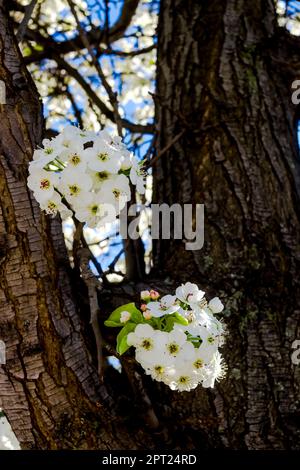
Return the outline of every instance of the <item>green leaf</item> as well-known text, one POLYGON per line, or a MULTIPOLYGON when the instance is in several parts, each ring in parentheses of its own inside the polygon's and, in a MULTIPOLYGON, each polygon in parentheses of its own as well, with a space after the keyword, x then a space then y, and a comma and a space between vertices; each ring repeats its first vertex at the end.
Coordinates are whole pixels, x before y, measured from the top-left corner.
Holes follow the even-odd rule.
POLYGON ((145 320, 141 312, 136 308, 135 304, 128 304, 133 306, 132 310, 127 310, 130 311, 131 315, 130 321, 132 321, 135 323, 145 323, 145 320))
POLYGON ((173 328, 175 323, 177 323, 181 324, 185 326, 188 325, 188 320, 183 317, 182 315, 177 312, 174 313, 169 315, 163 316, 163 320, 159 326, 159 329, 161 329, 164 331, 168 332, 172 331, 173 328))
POLYGON ((180 313, 176 312, 173 314, 175 317, 175 322, 183 325, 187 325, 189 324, 187 319, 183 317, 180 313))
POLYGON ((123 324, 117 323, 116 322, 109 320, 107 320, 104 322, 105 326, 110 327, 119 327, 123 324))
POLYGON ((168 332, 172 331, 175 322, 176 322, 175 318, 172 313, 172 315, 168 315, 165 319, 165 322, 164 331, 168 332))
POLYGON ((104 323, 106 326, 111 327, 120 327, 124 326, 124 323, 121 323, 120 320, 121 313, 124 311, 128 311, 131 315, 131 317, 129 321, 132 321, 136 323, 143 323, 144 319, 141 313, 137 308, 134 303, 129 303, 124 305, 123 305, 114 310, 108 318, 104 323))
POLYGON ((163 319, 161 318, 151 317, 151 319, 147 321, 154 329, 157 329, 162 330, 162 325, 163 319))
POLYGON ((117 337, 117 353, 121 355, 125 353, 130 347, 127 343, 127 337, 129 333, 134 331, 136 327, 136 324, 129 321, 125 325, 119 333, 117 337))

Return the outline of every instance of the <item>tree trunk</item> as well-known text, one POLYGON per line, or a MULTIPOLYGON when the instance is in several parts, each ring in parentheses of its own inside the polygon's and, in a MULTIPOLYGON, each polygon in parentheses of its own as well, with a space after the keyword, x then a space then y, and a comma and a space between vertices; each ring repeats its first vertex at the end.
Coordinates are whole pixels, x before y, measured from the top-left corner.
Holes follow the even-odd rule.
MULTIPOLYGON (((6 87, 6 104, 0 105, 0 324, 0 338, 6 345, 6 365, 0 366, 0 406, 4 410, 23 449, 34 448, 52 449, 63 448, 105 448, 120 446, 119 439, 123 439, 125 447, 129 439, 126 427, 114 429, 112 419, 114 408, 105 387, 101 385, 90 353, 85 345, 82 332, 82 324, 75 301, 76 297, 71 287, 70 267, 63 238, 60 220, 42 215, 36 202, 26 185, 28 162, 32 157, 33 149, 41 142, 42 126, 42 108, 37 91, 25 67, 14 39, 3 0, 0 0, 0 78, 6 87)), ((88 318, 89 313, 87 309, 84 313, 88 318)))
MULTIPOLYGON (((204 417, 209 423, 199 425, 206 434, 208 445, 214 446, 214 432, 220 436, 220 445, 232 448, 265 449, 300 448, 299 429, 300 404, 299 399, 300 369, 291 363, 291 344, 300 334, 298 325, 300 308, 299 273, 300 247, 299 162, 295 108, 291 101, 291 80, 296 71, 292 63, 299 51, 299 40, 278 28, 272 0, 235 0, 198 2, 178 0, 162 0, 159 29, 156 110, 158 131, 157 152, 164 148, 184 129, 184 134, 158 161, 154 169, 154 203, 205 203, 205 244, 201 251, 185 251, 182 241, 160 241, 155 244, 153 255, 158 276, 170 273, 179 281, 188 280, 197 282, 213 294, 219 293, 226 303, 226 321, 230 329, 225 354, 228 365, 227 379, 220 383, 210 400, 210 412, 204 417), (286 43, 293 45, 288 56, 286 43)), ((198 391, 188 397, 200 396, 198 391)), ((198 406, 199 419, 203 418, 198 406)))

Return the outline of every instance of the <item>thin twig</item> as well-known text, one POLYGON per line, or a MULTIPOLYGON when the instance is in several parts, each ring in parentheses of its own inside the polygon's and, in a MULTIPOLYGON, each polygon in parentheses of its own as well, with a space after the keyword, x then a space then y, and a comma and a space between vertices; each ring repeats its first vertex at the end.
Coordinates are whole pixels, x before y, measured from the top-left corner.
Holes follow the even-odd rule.
POLYGON ((109 264, 108 269, 106 272, 106 274, 111 273, 113 272, 116 264, 121 256, 124 252, 124 248, 122 248, 117 254, 114 258, 112 262, 109 264))
MULTIPOLYGON (((104 273, 101 265, 98 261, 95 256, 92 252, 84 236, 83 231, 78 229, 78 233, 80 234, 80 239, 83 246, 85 248, 89 251, 91 261, 92 261, 98 273, 99 277, 103 277, 103 282, 107 282, 107 280, 104 273)), ((75 213, 71 206, 61 192, 55 188, 55 190, 61 197, 61 201, 72 213, 72 217, 74 224, 76 228, 81 224, 83 229, 83 224, 76 219, 75 213)))
POLYGON ((88 264, 90 256, 90 251, 86 248, 82 248, 80 254, 82 277, 88 289, 89 302, 90 308, 90 315, 91 313, 90 321, 93 331, 95 338, 97 353, 97 368, 100 379, 102 379, 103 373, 103 340, 99 324, 99 314, 100 312, 98 303, 97 288, 99 284, 92 272, 90 270, 88 264))
POLYGON ((151 155, 155 146, 155 143, 157 139, 157 133, 154 133, 153 137, 152 138, 148 149, 145 155, 144 160, 147 163, 149 163, 151 159, 151 155))
POLYGON ((106 282, 107 280, 104 272, 101 265, 98 261, 94 254, 92 252, 82 232, 81 240, 83 247, 87 249, 88 250, 90 254, 90 258, 96 269, 99 275, 103 280, 103 282, 106 282))
POLYGON ((127 376, 135 397, 134 397, 139 406, 146 424, 151 430, 156 431, 159 427, 161 425, 155 412, 151 401, 144 387, 142 379, 140 375, 135 368, 135 363, 132 363, 124 358, 120 360, 127 376))
POLYGON ((115 93, 110 85, 107 80, 104 74, 101 66, 89 42, 87 35, 85 31, 82 27, 77 13, 73 3, 71 0, 67 0, 78 27, 79 35, 81 36, 82 42, 87 49, 91 57, 92 62, 98 73, 100 79, 108 95, 111 105, 112 105, 119 136, 123 137, 122 136, 122 119, 119 112, 118 106, 117 93, 115 93))
POLYGON ((183 136, 186 131, 186 129, 184 129, 172 139, 170 143, 165 146, 162 150, 145 165, 145 169, 147 169, 155 164, 171 147, 183 136))
POLYGON ((144 48, 131 51, 124 51, 111 48, 104 49, 100 49, 99 54, 100 55, 113 55, 121 57, 132 57, 145 54, 150 52, 157 47, 155 43, 151 45, 144 48))
POLYGON ((108 236, 102 239, 88 244, 89 246, 100 245, 104 242, 109 240, 115 237, 119 236, 119 231, 115 232, 117 233, 108 236))
POLYGON ((74 116, 76 117, 77 123, 80 127, 80 128, 84 128, 83 122, 82 119, 82 114, 80 110, 77 105, 73 95, 70 91, 69 87, 67 86, 65 92, 70 101, 74 112, 74 116))
POLYGON ((21 23, 20 23, 16 36, 17 41, 20 42, 22 41, 26 32, 28 24, 31 18, 34 9, 37 2, 37 0, 32 0, 30 4, 28 4, 25 8, 25 13, 21 23))
POLYGON ((79 253, 81 237, 83 232, 83 223, 77 221, 77 220, 74 216, 73 219, 75 226, 75 230, 73 238, 72 249, 73 260, 74 264, 74 268, 77 274, 80 275, 80 260, 79 253))

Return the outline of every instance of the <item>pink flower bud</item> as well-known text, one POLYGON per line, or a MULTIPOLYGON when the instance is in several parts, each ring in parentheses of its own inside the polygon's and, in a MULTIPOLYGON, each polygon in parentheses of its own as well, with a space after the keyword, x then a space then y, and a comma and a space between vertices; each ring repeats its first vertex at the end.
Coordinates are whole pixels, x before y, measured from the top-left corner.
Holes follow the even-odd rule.
POLYGON ((157 300, 160 296, 160 295, 157 291, 153 290, 150 290, 150 296, 152 300, 157 300))
POLYGON ((150 320, 152 316, 151 312, 149 311, 151 310, 147 310, 143 312, 143 315, 146 320, 150 320))
POLYGON ((147 305, 145 304, 141 304, 141 309, 144 313, 147 309, 147 305))

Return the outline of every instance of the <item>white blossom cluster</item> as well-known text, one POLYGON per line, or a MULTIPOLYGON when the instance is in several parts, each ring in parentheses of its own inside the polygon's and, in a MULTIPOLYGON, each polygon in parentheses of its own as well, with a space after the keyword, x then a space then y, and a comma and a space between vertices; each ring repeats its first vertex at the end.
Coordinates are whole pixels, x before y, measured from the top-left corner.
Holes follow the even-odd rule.
MULTIPOLYGON (((218 296, 208 302, 204 296, 204 292, 195 284, 187 282, 176 289, 175 295, 166 295, 161 298, 155 290, 141 292, 142 303, 139 313, 133 303, 117 309, 106 323, 109 326, 125 325, 119 335, 124 343, 125 330, 127 329, 127 348, 134 345, 136 359, 141 365, 147 374, 155 380, 163 382, 173 390, 184 391, 189 391, 196 388, 199 384, 206 388, 214 388, 215 381, 222 378, 226 368, 218 348, 223 344, 225 331, 222 322, 213 315, 220 313, 224 307, 218 296)), ((126 348, 120 351, 122 355, 126 348)))
POLYGON ((59 211, 63 219, 75 212, 76 219, 92 228, 114 221, 131 196, 130 181, 140 194, 144 194, 143 173, 140 164, 133 154, 127 150, 120 137, 111 137, 104 129, 98 133, 88 131, 84 131, 74 126, 66 126, 62 132, 52 139, 44 139, 43 148, 35 150, 32 161, 29 166, 28 186, 32 191, 42 210, 54 215, 59 211))

